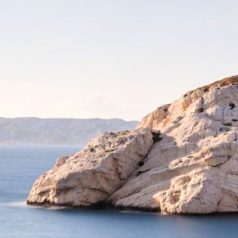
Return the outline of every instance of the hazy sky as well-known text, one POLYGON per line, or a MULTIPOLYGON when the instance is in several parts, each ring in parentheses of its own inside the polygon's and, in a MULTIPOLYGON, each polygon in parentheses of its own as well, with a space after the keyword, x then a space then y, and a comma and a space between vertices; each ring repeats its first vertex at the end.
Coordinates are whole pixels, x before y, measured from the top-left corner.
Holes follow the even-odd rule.
POLYGON ((227 76, 238 74, 238 1, 224 0, 103 0, 0 0, 0 116, 12 117, 21 116, 56 117, 72 117, 77 118, 100 117, 106 118, 119 117, 127 119, 139 119, 160 105, 175 100, 188 90, 227 76))

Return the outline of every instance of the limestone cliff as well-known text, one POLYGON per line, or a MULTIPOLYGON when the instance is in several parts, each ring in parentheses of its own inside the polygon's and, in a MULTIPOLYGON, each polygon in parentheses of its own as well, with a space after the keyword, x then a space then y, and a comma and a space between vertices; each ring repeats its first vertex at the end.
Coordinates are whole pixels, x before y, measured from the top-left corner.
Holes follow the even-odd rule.
POLYGON ((28 203, 30 203, 64 205, 77 206, 89 206, 102 201, 106 199, 121 186, 124 184, 129 177, 138 167, 138 166, 147 154, 152 144, 152 135, 149 129, 142 129, 131 132, 127 131, 116 133, 106 133, 90 141, 84 150, 71 156, 62 157, 50 171, 43 175, 36 181, 28 198, 28 203))
POLYGON ((160 107, 142 120, 135 131, 116 134, 106 134, 90 142, 84 150, 68 158, 63 158, 48 172, 36 181, 28 198, 28 203, 67 205, 74 206, 90 206, 99 202, 106 202, 114 206, 153 209, 160 209, 163 214, 180 213, 191 213, 238 212, 238 142, 237 138, 238 132, 238 76, 233 76, 189 92, 174 103, 160 107))

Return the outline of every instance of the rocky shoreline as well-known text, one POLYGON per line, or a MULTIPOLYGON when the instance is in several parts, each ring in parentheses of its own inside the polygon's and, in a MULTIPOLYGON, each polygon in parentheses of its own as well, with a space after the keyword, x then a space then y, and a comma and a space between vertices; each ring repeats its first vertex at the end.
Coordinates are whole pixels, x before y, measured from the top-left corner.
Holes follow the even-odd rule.
POLYGON ((145 117, 139 124, 136 130, 116 133, 106 133, 91 140, 83 150, 71 156, 62 157, 53 168, 38 178, 34 184, 27 201, 28 204, 82 207, 105 207, 142 209, 154 211, 159 211, 163 214, 207 214, 221 212, 238 212, 238 206, 238 76, 233 76, 189 92, 173 103, 160 107, 145 117))

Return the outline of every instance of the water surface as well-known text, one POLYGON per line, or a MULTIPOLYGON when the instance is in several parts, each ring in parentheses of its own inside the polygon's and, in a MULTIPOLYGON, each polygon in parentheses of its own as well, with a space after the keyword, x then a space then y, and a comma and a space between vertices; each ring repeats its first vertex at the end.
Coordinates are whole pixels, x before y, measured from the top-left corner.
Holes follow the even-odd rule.
POLYGON ((78 150, 78 148, 68 147, 0 147, 0 238, 69 238, 73 237, 86 238, 151 238, 155 237, 168 238, 238 238, 238 215, 232 215, 194 216, 163 216, 153 213, 129 212, 124 212, 108 210, 92 210, 70 209, 49 209, 30 207, 25 205, 25 200, 34 180, 41 174, 52 166, 57 158, 61 155, 70 154, 78 150))

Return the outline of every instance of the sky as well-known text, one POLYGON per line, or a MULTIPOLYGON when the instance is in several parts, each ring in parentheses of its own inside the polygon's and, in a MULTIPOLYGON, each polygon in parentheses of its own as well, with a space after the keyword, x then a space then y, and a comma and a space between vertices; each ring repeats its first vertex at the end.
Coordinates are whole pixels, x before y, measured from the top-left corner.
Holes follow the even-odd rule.
POLYGON ((68 118, 122 118, 128 120, 138 120, 161 105, 172 102, 181 96, 187 91, 225 77, 238 74, 238 0, 119 0, 42 0, 38 1, 26 0, 0 0, 0 117, 22 117, 31 116, 47 118, 63 117, 68 118))

